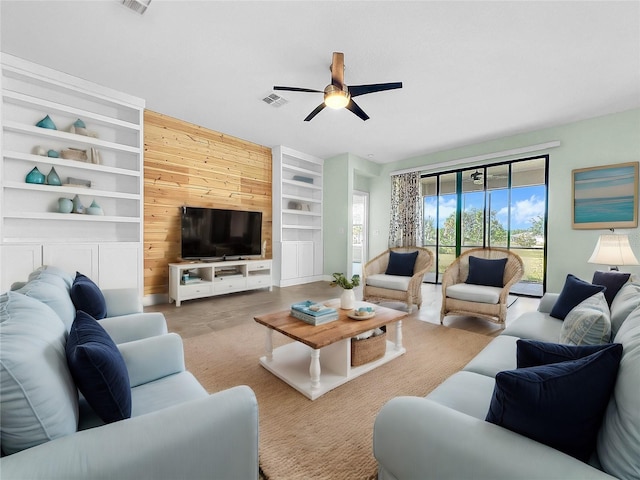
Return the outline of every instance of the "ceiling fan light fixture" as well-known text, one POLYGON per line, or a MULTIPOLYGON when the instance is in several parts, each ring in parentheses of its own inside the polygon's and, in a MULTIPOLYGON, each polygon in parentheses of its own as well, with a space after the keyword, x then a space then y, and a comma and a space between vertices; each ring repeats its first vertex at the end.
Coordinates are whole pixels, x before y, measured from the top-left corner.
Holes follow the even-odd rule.
POLYGON ((339 109, 343 108, 347 106, 350 100, 350 95, 346 87, 342 89, 332 84, 326 87, 324 91, 324 102, 327 107, 334 109, 339 109))

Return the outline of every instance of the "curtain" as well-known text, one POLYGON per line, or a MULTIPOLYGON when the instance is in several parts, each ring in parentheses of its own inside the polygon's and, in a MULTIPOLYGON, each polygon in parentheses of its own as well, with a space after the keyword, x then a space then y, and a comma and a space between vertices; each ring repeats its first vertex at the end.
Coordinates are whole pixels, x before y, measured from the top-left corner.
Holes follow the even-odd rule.
POLYGON ((422 200, 420 188, 420 172, 413 172, 391 176, 391 204, 389 238, 389 247, 412 246, 422 246, 423 219, 422 208, 422 200))

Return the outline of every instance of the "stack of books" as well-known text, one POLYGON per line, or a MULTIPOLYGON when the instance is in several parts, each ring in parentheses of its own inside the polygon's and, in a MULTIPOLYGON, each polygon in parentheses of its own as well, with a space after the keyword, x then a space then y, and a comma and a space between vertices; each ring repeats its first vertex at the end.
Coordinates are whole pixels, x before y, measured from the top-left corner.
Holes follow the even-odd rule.
POLYGON ((315 326, 337 320, 339 315, 336 309, 308 300, 307 301, 296 303, 291 306, 290 315, 311 325, 315 326))

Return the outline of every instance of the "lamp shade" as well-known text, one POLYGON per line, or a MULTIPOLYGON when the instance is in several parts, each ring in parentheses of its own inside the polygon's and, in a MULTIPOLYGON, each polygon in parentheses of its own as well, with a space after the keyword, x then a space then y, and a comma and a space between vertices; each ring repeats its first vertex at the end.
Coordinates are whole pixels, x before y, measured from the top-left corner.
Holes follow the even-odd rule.
POLYGON ((602 234, 599 238, 593 253, 589 259, 588 263, 600 264, 613 266, 624 265, 639 265, 638 261, 633 252, 629 243, 628 235, 620 234, 602 234))

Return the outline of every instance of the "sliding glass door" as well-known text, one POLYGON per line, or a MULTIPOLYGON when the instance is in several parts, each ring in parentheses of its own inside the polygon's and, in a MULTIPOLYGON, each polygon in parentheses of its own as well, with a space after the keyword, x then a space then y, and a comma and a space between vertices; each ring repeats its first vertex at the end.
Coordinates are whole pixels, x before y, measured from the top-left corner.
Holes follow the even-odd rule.
POLYGON ((511 292, 539 296, 544 292, 547 200, 547 156, 488 166, 422 176, 422 190, 424 206, 424 245, 436 252, 436 260, 431 272, 424 279, 429 282, 440 282, 442 274, 462 251, 479 247, 499 247, 513 250, 521 256, 525 264, 525 276, 511 292))

